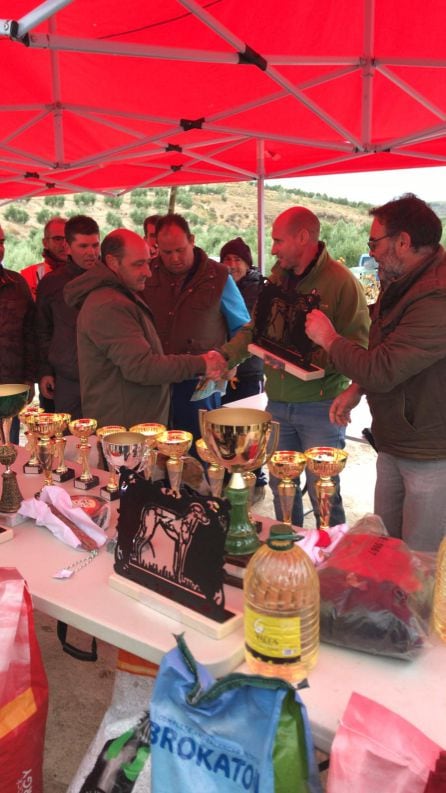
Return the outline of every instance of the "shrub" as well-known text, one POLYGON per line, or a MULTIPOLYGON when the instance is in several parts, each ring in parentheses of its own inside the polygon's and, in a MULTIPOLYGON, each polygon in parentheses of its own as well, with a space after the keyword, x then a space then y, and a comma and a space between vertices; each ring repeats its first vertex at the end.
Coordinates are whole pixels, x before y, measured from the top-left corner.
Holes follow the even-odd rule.
POLYGON ((121 207, 123 200, 123 198, 118 196, 105 196, 104 199, 104 204, 111 207, 115 209, 119 209, 121 207))
POLYGON ((92 193, 79 193, 74 195, 74 203, 79 207, 89 207, 94 205, 96 201, 96 195, 92 193))
POLYGON ((53 196, 46 196, 44 199, 44 203, 48 206, 60 208, 64 207, 65 203, 65 197, 61 195, 57 195, 53 196))
POLYGON ((122 219, 120 214, 114 212, 108 211, 106 214, 106 221, 107 225, 112 227, 113 229, 122 227, 122 219))
POLYGON ((20 224, 25 224, 29 219, 29 214, 24 210, 20 208, 13 204, 9 204, 4 213, 5 219, 12 222, 20 224))
POLYGON ((40 225, 45 225, 48 221, 53 215, 53 213, 49 210, 44 208, 40 210, 39 210, 36 215, 36 219, 40 225))

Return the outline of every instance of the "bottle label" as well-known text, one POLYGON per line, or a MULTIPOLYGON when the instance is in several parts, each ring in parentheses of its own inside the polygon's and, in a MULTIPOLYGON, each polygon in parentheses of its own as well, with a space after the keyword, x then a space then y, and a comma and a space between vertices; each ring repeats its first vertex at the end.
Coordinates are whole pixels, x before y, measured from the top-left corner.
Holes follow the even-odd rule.
POLYGON ((278 663, 294 663, 300 659, 301 651, 301 621, 300 617, 267 616, 252 609, 249 605, 245 604, 245 643, 248 651, 258 658, 278 663))

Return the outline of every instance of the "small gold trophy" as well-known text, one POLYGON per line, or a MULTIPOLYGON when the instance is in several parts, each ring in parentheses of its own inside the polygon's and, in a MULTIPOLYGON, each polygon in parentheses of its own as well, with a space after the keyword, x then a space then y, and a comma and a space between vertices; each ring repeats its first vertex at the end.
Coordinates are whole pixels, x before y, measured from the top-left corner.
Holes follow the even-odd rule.
POLYGON ((77 447, 79 451, 82 470, 80 476, 75 478, 74 483, 74 487, 80 489, 89 490, 95 487, 99 484, 99 477, 91 473, 88 459, 91 446, 88 442, 89 436, 95 433, 97 426, 97 420, 90 418, 79 418, 69 422, 69 431, 81 440, 77 447))
POLYGON ((58 413, 59 421, 55 436, 55 455, 56 467, 53 471, 53 480, 56 482, 64 482, 74 478, 75 474, 74 469, 67 467, 64 458, 65 454, 66 438, 64 437, 64 433, 71 419, 71 415, 68 413, 58 413))
POLYGON ((278 492, 283 515, 282 523, 292 525, 292 509, 297 489, 297 485, 293 482, 303 471, 307 461, 305 455, 300 452, 283 450, 274 452, 268 464, 270 473, 281 480, 278 486, 278 492))
POLYGON ((55 434, 60 431, 63 426, 63 420, 60 414, 42 413, 35 419, 34 426, 34 430, 37 436, 37 457, 44 473, 44 486, 51 486, 53 482, 52 468, 56 451, 55 434))
POLYGON ((208 463, 207 475, 209 481, 211 492, 214 497, 221 497, 222 493, 225 470, 224 466, 218 464, 208 448, 206 443, 202 437, 195 442, 195 446, 197 453, 202 461, 208 463))
POLYGON ((35 420, 45 411, 41 407, 26 405, 21 411, 19 415, 19 419, 26 427, 25 435, 27 440, 26 449, 30 454, 28 461, 23 466, 23 472, 26 474, 42 474, 42 469, 37 456, 37 435, 34 428, 35 420))
POLYGON ((328 530, 330 524, 331 504, 332 497, 336 491, 336 486, 331 477, 338 475, 344 468, 348 457, 348 453, 338 448, 337 447, 314 447, 305 451, 307 469, 319 477, 315 485, 320 511, 320 529, 328 530))
POLYGON ((20 410, 25 406, 29 393, 29 386, 25 384, 5 384, 0 386, 0 461, 6 469, 2 475, 3 482, 0 503, 0 513, 2 513, 2 519, 7 525, 12 526, 19 522, 20 517, 14 514, 19 509, 22 499, 15 472, 10 467, 14 462, 18 453, 16 447, 10 441, 10 429, 13 417, 19 414, 20 410))
POLYGON ((145 436, 146 442, 143 461, 142 460, 145 479, 150 480, 152 476, 154 467, 156 463, 157 454, 156 445, 157 439, 166 429, 165 425, 157 423, 141 423, 133 426, 130 429, 131 432, 139 433, 145 436))
POLYGON ((181 430, 168 430, 157 437, 156 444, 158 451, 168 458, 166 464, 171 489, 180 495, 180 488, 184 463, 182 458, 189 450, 193 441, 193 437, 191 433, 181 430))
POLYGON ((119 485, 117 476, 122 466, 134 469, 138 468, 144 456, 146 439, 142 434, 129 431, 123 431, 106 434, 102 439, 102 444, 105 457, 110 466, 115 472, 115 479, 113 485, 110 485, 110 480, 106 488, 101 488, 101 495, 108 500, 113 500, 119 498, 119 485))
POLYGON ((249 518, 247 507, 249 492, 242 474, 247 471, 252 471, 262 466, 274 451, 277 445, 279 424, 273 421, 269 412, 252 409, 228 407, 210 411, 200 410, 199 415, 202 435, 215 463, 222 465, 232 473, 225 495, 231 503, 231 514, 229 530, 226 538, 225 549, 228 554, 239 556, 251 555, 260 545, 255 525, 249 518))

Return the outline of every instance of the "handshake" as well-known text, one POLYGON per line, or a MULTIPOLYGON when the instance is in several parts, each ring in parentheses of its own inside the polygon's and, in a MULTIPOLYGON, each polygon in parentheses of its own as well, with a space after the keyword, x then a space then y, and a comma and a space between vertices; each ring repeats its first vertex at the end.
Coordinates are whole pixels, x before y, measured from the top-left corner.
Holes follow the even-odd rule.
POLYGON ((205 376, 207 380, 212 380, 216 381, 221 380, 228 380, 233 378, 236 370, 235 368, 228 370, 227 361, 221 353, 215 350, 210 350, 202 356, 205 362, 206 367, 205 376))

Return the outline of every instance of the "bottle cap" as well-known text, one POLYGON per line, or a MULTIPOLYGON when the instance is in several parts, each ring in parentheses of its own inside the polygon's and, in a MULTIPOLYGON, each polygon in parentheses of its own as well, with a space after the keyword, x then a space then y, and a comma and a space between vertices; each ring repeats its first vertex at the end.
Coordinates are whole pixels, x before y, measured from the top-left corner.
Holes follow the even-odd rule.
POLYGON ((302 535, 299 535, 293 532, 288 524, 281 523, 275 524, 270 527, 270 535, 266 542, 269 547, 275 550, 280 551, 290 550, 295 542, 297 542, 302 539, 302 535))

